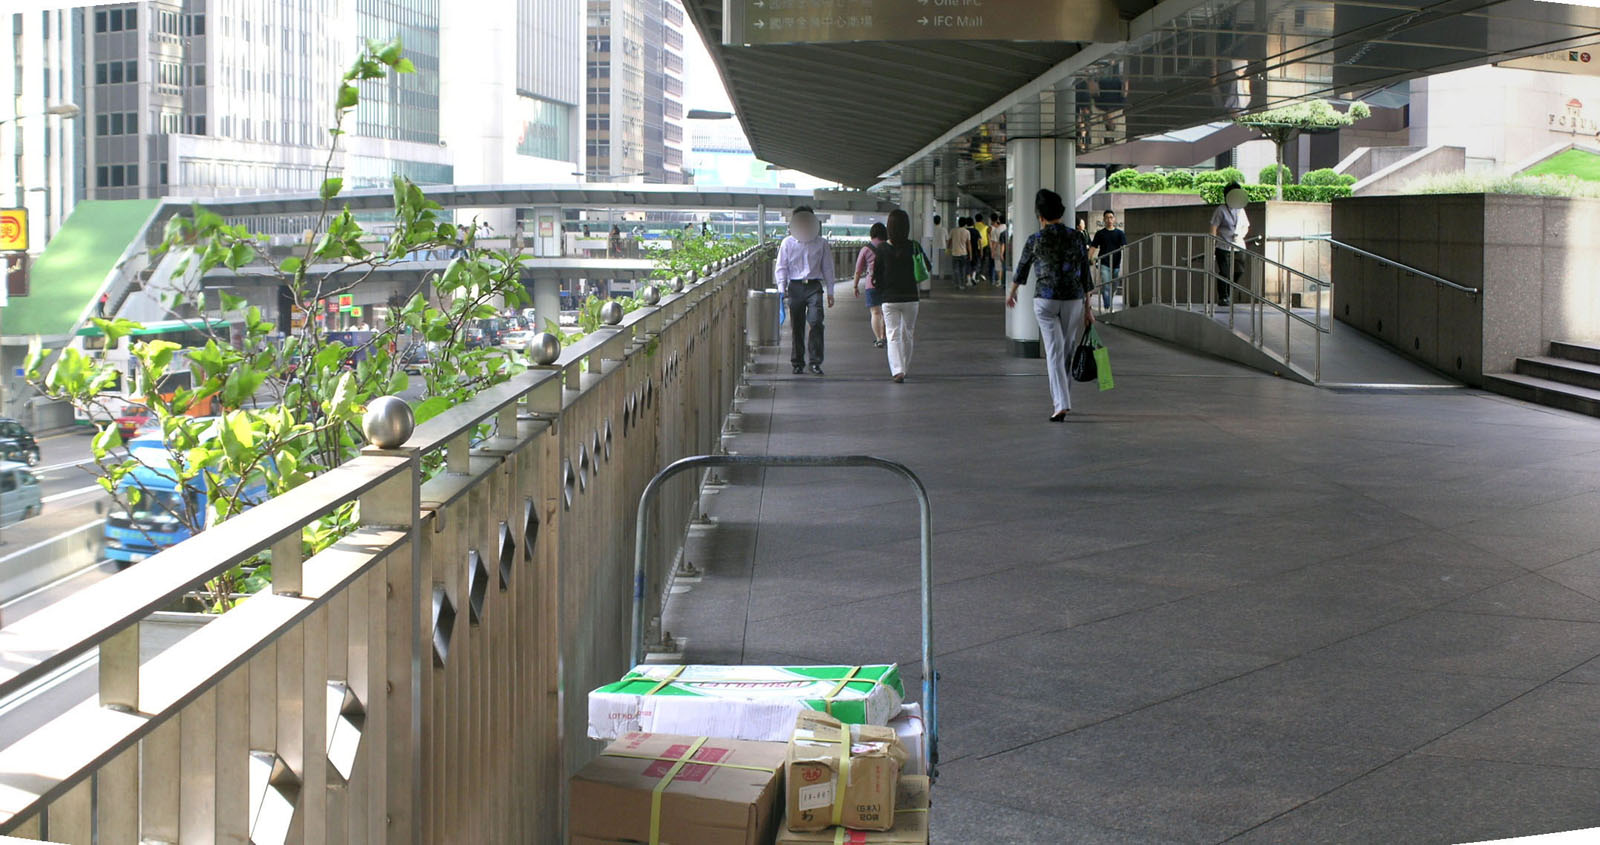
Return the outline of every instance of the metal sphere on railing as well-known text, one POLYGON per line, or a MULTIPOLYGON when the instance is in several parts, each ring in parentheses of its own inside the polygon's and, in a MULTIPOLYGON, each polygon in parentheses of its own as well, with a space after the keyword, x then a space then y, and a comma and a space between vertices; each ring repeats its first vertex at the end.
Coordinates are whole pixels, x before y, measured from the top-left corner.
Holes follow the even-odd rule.
POLYGON ((641 300, 648 306, 653 306, 658 304, 660 300, 660 289, 654 284, 647 284, 640 293, 641 300))
POLYGON ((603 304, 600 311, 600 315, 601 319, 605 324, 614 326, 620 324, 624 315, 622 304, 614 300, 610 300, 603 304))
POLYGON ((680 277, 675 277, 670 282, 670 288, 675 293, 681 293, 684 288, 684 280, 680 277))
POLYGON ((561 339, 551 332, 539 332, 532 339, 528 346, 528 352, 534 363, 542 366, 552 364, 559 358, 561 350, 561 339))
POLYGON ((369 442, 380 449, 394 449, 400 447, 411 437, 415 427, 415 417, 409 405, 399 397, 386 395, 370 401, 363 419, 363 430, 369 442))

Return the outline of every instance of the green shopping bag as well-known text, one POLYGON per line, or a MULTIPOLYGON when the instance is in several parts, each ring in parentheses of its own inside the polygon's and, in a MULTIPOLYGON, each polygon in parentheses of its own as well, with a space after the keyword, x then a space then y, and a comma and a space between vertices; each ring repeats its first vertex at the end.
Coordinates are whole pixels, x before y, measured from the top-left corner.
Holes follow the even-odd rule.
POLYGON ((1101 391, 1113 389, 1114 383, 1111 366, 1109 360, 1109 351, 1100 340, 1097 332, 1091 326, 1090 331, 1095 347, 1093 352, 1096 368, 1099 387, 1101 391))

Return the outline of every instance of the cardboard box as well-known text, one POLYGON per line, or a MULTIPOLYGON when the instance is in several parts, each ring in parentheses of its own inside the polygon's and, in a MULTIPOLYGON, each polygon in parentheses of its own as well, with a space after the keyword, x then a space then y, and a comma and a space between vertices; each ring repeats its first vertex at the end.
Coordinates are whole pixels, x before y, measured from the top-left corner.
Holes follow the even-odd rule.
POLYGON ((609 740, 634 731, 721 737, 749 740, 787 742, 799 713, 806 710, 827 712, 850 724, 886 725, 899 711, 905 691, 896 664, 868 666, 786 666, 640 665, 616 682, 598 688, 589 694, 589 737, 609 740))
POLYGON ((786 753, 785 744, 633 732, 617 740, 572 778, 569 810, 571 843, 657 843, 661 845, 760 845, 771 841, 778 821, 782 771, 786 753))
POLYGON ((787 821, 777 834, 776 845, 912 845, 926 845, 929 841, 929 779, 925 776, 902 776, 899 780, 896 793, 895 825, 890 831, 863 831, 834 828, 811 832, 796 832, 787 829, 787 821))
POLYGON ((927 775, 926 744, 926 729, 921 707, 919 702, 907 702, 902 705, 900 713, 890 721, 889 726, 894 729, 898 739, 905 750, 907 759, 902 767, 902 775, 927 775))
POLYGON ((894 825, 896 789, 905 755, 892 728, 866 725, 847 725, 826 714, 806 710, 799 715, 787 749, 786 772, 787 828, 796 831, 817 831, 837 826, 859 830, 890 830, 894 825))

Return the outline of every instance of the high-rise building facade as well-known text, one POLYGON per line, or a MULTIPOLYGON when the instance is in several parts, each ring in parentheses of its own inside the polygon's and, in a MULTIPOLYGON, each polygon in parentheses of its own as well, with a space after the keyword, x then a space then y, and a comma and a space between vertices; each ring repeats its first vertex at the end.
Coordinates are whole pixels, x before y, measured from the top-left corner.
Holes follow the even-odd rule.
POLYGON ((14 190, 0 205, 26 200, 45 241, 77 198, 111 199, 315 191, 328 165, 335 97, 341 76, 365 42, 399 39, 417 72, 362 82, 359 106, 347 115, 334 164, 350 188, 386 186, 397 172, 421 184, 575 181, 582 174, 584 0, 484 0, 447 4, 440 0, 143 0, 0 16, 0 32, 12 53, 0 69, 0 84, 13 93, 16 120, 0 119, 0 191, 14 190), (82 108, 76 119, 58 114, 63 103, 82 108))
POLYGON ((82 112, 84 97, 84 42, 81 9, 54 9, 0 14, 0 43, 10 50, 9 61, 0 61, 0 91, 6 92, 6 107, 0 107, 0 206, 28 208, 31 251, 37 252, 58 228, 84 190, 82 112))
POLYGON ((588 0, 587 59, 586 69, 588 115, 584 134, 589 178, 598 181, 633 181, 681 183, 691 180, 685 168, 684 94, 684 13, 678 0, 588 0))

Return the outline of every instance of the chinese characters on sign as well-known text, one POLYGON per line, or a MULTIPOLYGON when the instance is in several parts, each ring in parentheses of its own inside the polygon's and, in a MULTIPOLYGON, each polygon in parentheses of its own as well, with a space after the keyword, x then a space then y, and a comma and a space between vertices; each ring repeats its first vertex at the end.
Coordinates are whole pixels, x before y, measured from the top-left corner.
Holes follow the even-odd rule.
POLYGON ((724 0, 723 43, 729 45, 873 41, 968 40, 1003 40, 1118 41, 1126 39, 1126 27, 1111 0, 724 0))

